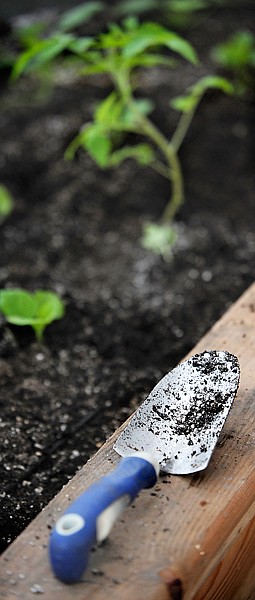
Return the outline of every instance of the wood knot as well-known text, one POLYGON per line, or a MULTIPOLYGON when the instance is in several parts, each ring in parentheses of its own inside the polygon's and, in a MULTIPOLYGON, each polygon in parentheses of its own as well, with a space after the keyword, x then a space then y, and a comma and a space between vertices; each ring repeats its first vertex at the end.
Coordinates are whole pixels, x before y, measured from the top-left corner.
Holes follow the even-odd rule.
POLYGON ((163 570, 160 574, 165 583, 168 592, 169 600, 182 600, 184 591, 183 588, 183 583, 177 571, 168 568, 163 570))
POLYGON ((177 578, 170 582, 168 582, 168 587, 170 600, 182 600, 183 596, 183 590, 182 581, 179 579, 177 578))

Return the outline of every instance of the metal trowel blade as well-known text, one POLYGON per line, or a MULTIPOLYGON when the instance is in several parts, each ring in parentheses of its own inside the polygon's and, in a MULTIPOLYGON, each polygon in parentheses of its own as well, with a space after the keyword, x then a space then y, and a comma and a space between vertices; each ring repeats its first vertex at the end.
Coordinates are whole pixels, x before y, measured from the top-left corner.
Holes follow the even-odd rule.
POLYGON ((153 453, 158 461, 162 472, 173 474, 189 474, 205 469, 207 466, 238 389, 240 374, 238 359, 227 351, 220 351, 212 350, 196 354, 180 364, 161 379, 131 419, 126 427, 122 432, 114 446, 115 451, 123 457, 133 452, 142 451, 153 453))

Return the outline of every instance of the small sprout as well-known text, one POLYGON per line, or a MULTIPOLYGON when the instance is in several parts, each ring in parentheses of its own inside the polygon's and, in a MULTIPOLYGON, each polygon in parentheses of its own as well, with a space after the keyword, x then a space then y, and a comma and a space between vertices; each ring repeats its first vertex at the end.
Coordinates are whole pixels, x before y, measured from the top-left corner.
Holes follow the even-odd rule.
POLYGON ((7 321, 11 324, 22 326, 29 325, 34 329, 36 339, 41 342, 43 339, 43 334, 45 327, 57 319, 61 319, 64 314, 64 305, 62 301, 56 293, 48 291, 38 290, 34 293, 30 293, 22 289, 6 289, 0 291, 0 310, 4 315, 7 321))
POLYGON ((0 222, 6 218, 10 215, 12 211, 14 206, 14 202, 12 196, 9 191, 4 185, 0 185, 0 222))

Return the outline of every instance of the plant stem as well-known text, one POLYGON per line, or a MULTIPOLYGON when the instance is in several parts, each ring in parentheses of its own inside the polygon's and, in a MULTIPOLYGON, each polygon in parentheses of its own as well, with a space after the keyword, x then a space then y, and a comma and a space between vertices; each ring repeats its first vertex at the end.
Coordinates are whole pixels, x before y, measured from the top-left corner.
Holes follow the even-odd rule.
POLYGON ((172 191, 170 199, 163 212, 161 219, 164 222, 172 221, 180 207, 183 201, 183 177, 180 162, 174 148, 149 119, 141 114, 142 133, 148 136, 161 151, 166 161, 166 170, 164 174, 168 174, 168 178, 171 182, 172 186, 172 191))
POLYGON ((169 170, 169 178, 172 184, 172 191, 170 200, 167 204, 164 210, 161 218, 163 222, 171 222, 174 218, 184 200, 184 191, 183 178, 181 166, 178 156, 171 144, 168 144, 168 162, 170 167, 169 170))
POLYGON ((186 135, 192 121, 198 104, 200 100, 200 96, 199 95, 196 103, 194 107, 190 110, 186 112, 183 112, 180 118, 179 122, 173 135, 171 139, 171 143, 176 153, 178 152, 183 141, 186 135))
POLYGON ((43 337, 44 325, 33 325, 34 333, 35 331, 36 340, 40 343, 44 342, 43 341, 43 337))
POLYGON ((149 118, 138 110, 135 100, 132 94, 132 87, 129 79, 129 75, 126 71, 124 78, 122 71, 121 76, 116 71, 112 76, 114 83, 125 103, 134 114, 138 125, 137 129, 139 133, 152 140, 154 144, 161 152, 165 158, 166 164, 164 169, 161 168, 161 173, 171 181, 172 187, 171 197, 164 210, 161 219, 163 223, 172 221, 184 200, 183 185, 183 177, 180 162, 175 147, 153 123, 149 118))
POLYGON ((170 199, 163 212, 161 219, 164 222, 172 221, 184 200, 183 187, 183 179, 181 167, 179 159, 175 150, 171 143, 168 140, 149 119, 138 111, 134 102, 130 102, 130 107, 134 111, 138 120, 140 133, 150 138, 153 142, 160 150, 166 160, 166 164, 163 175, 171 181, 172 187, 172 191, 170 199))
POLYGON ((150 163, 150 165, 149 165, 151 168, 162 176, 169 180, 169 169, 168 169, 166 164, 159 160, 155 160, 154 162, 150 163))

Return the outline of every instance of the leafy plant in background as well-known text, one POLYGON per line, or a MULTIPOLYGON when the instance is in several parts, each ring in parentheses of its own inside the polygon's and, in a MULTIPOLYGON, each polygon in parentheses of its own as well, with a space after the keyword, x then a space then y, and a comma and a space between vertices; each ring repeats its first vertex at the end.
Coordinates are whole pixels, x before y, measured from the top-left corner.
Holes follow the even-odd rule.
POLYGON ((10 324, 22 326, 28 325, 33 328, 38 341, 42 341, 45 327, 57 319, 61 319, 64 314, 64 305, 62 301, 56 293, 42 290, 38 290, 34 293, 30 293, 22 289, 5 289, 0 291, 0 310, 4 315, 6 319, 10 324))
POLYGON ((217 6, 221 6, 224 0, 122 0, 117 3, 114 9, 114 13, 118 16, 134 15, 143 17, 145 15, 152 12, 155 14, 158 21, 166 23, 176 29, 184 29, 192 26, 197 23, 199 19, 205 11, 217 6))
POLYGON ((92 0, 65 12, 56 20, 54 26, 46 21, 36 21, 26 25, 22 24, 14 25, 11 36, 12 44, 6 47, 0 42, 0 69, 12 68, 11 79, 15 80, 23 70, 23 65, 26 64, 26 70, 29 71, 29 64, 33 65, 31 70, 36 71, 37 76, 42 80, 52 75, 47 70, 52 60, 60 56, 63 51, 67 49, 71 50, 68 45, 74 40, 69 32, 79 26, 86 24, 104 8, 104 2, 92 0), (17 57, 17 45, 19 49, 17 57))
POLYGON ((65 50, 77 55, 84 65, 80 72, 85 76, 103 74, 109 77, 113 85, 113 90, 95 109, 93 120, 85 125, 69 146, 65 154, 67 159, 72 159, 78 148, 83 147, 102 169, 115 167, 128 158, 132 158, 144 166, 149 166, 168 179, 171 185, 171 195, 159 223, 147 223, 144 228, 143 241, 145 247, 167 256, 176 236, 172 223, 176 214, 184 200, 184 186, 181 166, 178 155, 179 150, 201 98, 209 88, 219 89, 226 93, 231 93, 232 88, 228 81, 222 77, 210 76, 204 77, 188 89, 183 96, 171 100, 170 105, 182 114, 172 137, 166 136, 155 124, 150 116, 154 107, 150 99, 137 97, 136 91, 138 86, 140 69, 148 69, 159 65, 168 68, 176 67, 177 63, 173 53, 196 66, 198 60, 194 48, 181 36, 156 23, 145 22, 140 24, 135 17, 129 17, 121 25, 112 24, 106 32, 94 37, 88 36, 79 37, 72 33, 60 32, 42 41, 34 47, 20 55, 13 68, 12 76, 14 80, 24 72, 37 71, 38 67, 49 62, 65 50), (134 144, 124 143, 127 135, 134 135, 134 144))
POLYGON ((1 184, 0 185, 0 223, 10 215, 13 210, 14 204, 13 198, 7 187, 1 184))
POLYGON ((254 91, 255 75, 255 36, 250 30, 236 31, 230 38, 223 43, 218 45, 213 48, 211 54, 216 63, 227 72, 229 76, 233 78, 233 83, 235 91, 238 95, 243 95, 248 91, 254 91))
POLYGON ((104 9, 104 2, 100 1, 94 1, 92 0, 67 11, 60 17, 57 24, 57 28, 61 31, 69 31, 74 29, 87 22, 104 9))

